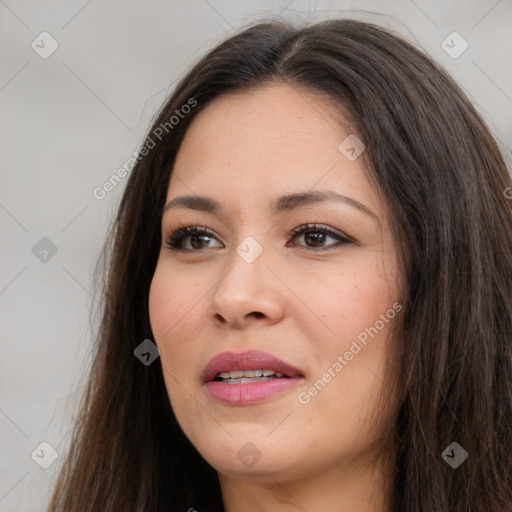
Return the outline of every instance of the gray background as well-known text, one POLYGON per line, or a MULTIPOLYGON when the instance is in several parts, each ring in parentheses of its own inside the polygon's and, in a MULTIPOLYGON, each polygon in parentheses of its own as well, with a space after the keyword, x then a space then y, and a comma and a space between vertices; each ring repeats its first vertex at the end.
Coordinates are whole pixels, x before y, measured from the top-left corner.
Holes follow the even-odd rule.
POLYGON ((31 453, 45 440, 62 455, 91 353, 91 307, 95 305, 92 271, 123 188, 124 181, 100 201, 91 192, 106 181, 138 148, 151 120, 175 82, 201 54, 244 24, 265 17, 319 20, 335 16, 353 16, 391 27, 418 43, 447 68, 469 94, 491 126, 508 158, 512 147, 512 0, 430 1, 423 0, 365 1, 232 1, 222 0, 134 1, 32 1, 0 0, 0 65, 1 158, 0 221, 2 237, 2 256, 0 273, 1 343, 0 372, 0 512, 43 512, 62 457, 44 470, 31 457, 31 453), (459 58, 451 58, 440 45, 452 31, 458 31, 470 46, 459 58), (45 30, 59 43, 56 51, 45 60, 31 48, 32 40, 47 52, 51 43, 39 35, 45 30), (45 236, 57 247, 56 255, 40 253, 32 247, 45 236))

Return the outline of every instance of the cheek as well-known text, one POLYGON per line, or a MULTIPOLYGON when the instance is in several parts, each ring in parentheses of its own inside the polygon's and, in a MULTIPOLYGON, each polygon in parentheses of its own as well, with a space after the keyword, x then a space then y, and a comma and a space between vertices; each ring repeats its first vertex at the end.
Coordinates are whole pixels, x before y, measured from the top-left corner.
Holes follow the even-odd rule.
POLYGON ((158 346, 162 333, 164 333, 166 328, 169 329, 170 325, 168 325, 169 319, 169 315, 165 312, 169 311, 169 304, 173 299, 173 294, 172 289, 166 281, 163 274, 157 265, 157 267, 151 283, 149 295, 149 313, 152 330, 158 346))
POLYGON ((197 352, 200 348, 197 340, 201 340, 204 323, 198 319, 206 317, 204 300, 205 286, 200 281, 196 282, 192 275, 171 268, 163 262, 158 264, 151 285, 149 295, 149 311, 150 321, 155 343, 160 351, 161 362, 169 388, 173 386, 173 379, 167 379, 169 375, 180 376, 180 381, 191 378, 192 375, 189 370, 190 362, 196 359, 197 352))
MULTIPOLYGON (((191 312, 192 306, 198 302, 200 292, 195 284, 191 283, 190 279, 183 278, 179 279, 179 273, 166 268, 164 264, 158 263, 151 285, 149 295, 149 311, 152 330, 158 344, 164 342, 167 338, 171 337, 182 328, 182 324, 191 312)), ((201 307, 198 303, 196 307, 201 307)))
POLYGON ((195 304, 190 289, 185 286, 177 280, 169 277, 176 274, 164 269, 165 265, 158 264, 152 280, 149 295, 149 311, 150 321, 155 343, 159 349, 163 374, 168 394, 173 406, 182 400, 181 395, 182 386, 185 384, 182 372, 186 372, 187 364, 190 358, 186 351, 192 349, 191 344, 186 342, 179 343, 188 329, 187 322, 191 308, 190 304, 195 304), (181 384, 177 383, 177 379, 181 384))
POLYGON ((392 304, 394 300, 388 280, 378 273, 374 266, 354 264, 345 266, 343 271, 325 274, 321 277, 317 274, 314 280, 304 279, 301 294, 304 298, 303 302, 315 312, 329 329, 334 338, 346 340, 357 335, 361 330, 374 324, 379 318, 392 304))

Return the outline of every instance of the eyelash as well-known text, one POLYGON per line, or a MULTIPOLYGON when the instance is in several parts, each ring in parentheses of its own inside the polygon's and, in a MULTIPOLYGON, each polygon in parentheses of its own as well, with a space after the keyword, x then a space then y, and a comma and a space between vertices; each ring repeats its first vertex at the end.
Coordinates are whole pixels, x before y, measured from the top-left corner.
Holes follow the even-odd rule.
MULTIPOLYGON (((298 246, 315 252, 326 251, 354 242, 348 238, 328 228, 316 224, 303 224, 294 229, 288 236, 295 238, 309 231, 322 233, 331 237, 337 240, 337 242, 328 246, 315 248, 302 245, 298 246)), ((211 238, 216 238, 213 234, 207 227, 179 225, 177 229, 169 234, 166 240, 168 248, 175 251, 186 252, 198 252, 204 249, 185 249, 179 246, 183 240, 190 236, 197 235, 205 235, 211 238)))

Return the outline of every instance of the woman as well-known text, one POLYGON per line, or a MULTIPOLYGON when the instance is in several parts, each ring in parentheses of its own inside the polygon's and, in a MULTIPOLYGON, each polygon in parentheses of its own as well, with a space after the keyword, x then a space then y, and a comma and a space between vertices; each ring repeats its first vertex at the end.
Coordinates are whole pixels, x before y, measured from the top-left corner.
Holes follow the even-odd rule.
POLYGON ((351 20, 333 20, 298 29, 281 22, 259 23, 222 43, 206 55, 179 84, 153 124, 128 181, 113 230, 102 323, 90 379, 71 445, 48 511, 188 511, 324 510, 347 511, 512 511, 512 202, 506 198, 511 182, 506 165, 487 127, 453 80, 428 57, 395 34, 373 25, 351 20))

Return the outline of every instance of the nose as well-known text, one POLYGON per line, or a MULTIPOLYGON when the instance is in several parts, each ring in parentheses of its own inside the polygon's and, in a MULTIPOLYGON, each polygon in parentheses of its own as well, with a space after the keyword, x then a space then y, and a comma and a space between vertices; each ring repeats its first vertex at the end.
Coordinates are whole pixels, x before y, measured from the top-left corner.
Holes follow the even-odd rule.
POLYGON ((226 328, 233 327, 239 329, 243 329, 254 323, 259 325, 276 323, 282 318, 284 310, 284 292, 282 283, 267 265, 270 261, 265 256, 265 251, 254 261, 249 264, 234 250, 226 262, 226 269, 213 291, 213 295, 207 307, 207 314, 210 321, 217 327, 226 328))

